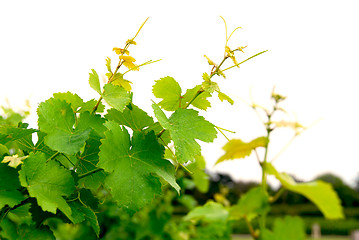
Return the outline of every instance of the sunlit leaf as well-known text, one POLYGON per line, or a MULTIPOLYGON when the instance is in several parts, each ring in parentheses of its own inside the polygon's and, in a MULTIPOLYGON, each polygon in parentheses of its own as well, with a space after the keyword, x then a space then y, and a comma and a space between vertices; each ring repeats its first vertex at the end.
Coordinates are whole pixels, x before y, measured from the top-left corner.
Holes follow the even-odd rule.
MULTIPOLYGON (((201 94, 196 97, 194 101, 192 101, 191 105, 199 109, 205 110, 209 107, 211 106, 210 102, 206 99, 212 96, 211 95, 209 92, 202 92, 201 94)), ((200 85, 198 85, 191 89, 188 89, 182 98, 182 105, 185 104, 186 104, 192 100, 196 95, 201 88, 202 86, 200 85)))
POLYGON ((16 154, 17 155, 9 156, 5 156, 3 160, 2 159, 1 163, 8 163, 9 166, 14 168, 18 168, 16 167, 24 162, 22 161, 28 157, 29 156, 24 156, 20 157, 16 154))
POLYGON ((196 141, 196 139, 206 142, 212 142, 216 138, 217 132, 213 124, 207 121, 201 116, 198 115, 198 112, 192 109, 178 109, 172 114, 170 118, 167 118, 163 111, 159 107, 156 103, 152 105, 156 117, 164 129, 168 130, 173 141, 174 142, 175 152, 177 159, 180 163, 184 163, 193 160, 196 156, 201 154, 201 150, 200 146, 196 141))
POLYGON ((89 83, 91 87, 92 88, 97 92, 100 94, 101 94, 101 89, 100 84, 99 77, 97 73, 94 69, 91 69, 92 73, 88 74, 90 75, 89 79, 89 83))
POLYGON ((111 65, 111 60, 108 56, 106 59, 106 65, 108 72, 112 74, 111 65))
POLYGON ((259 147, 265 147, 269 140, 265 137, 259 137, 247 143, 239 139, 233 139, 227 142, 223 148, 225 152, 225 154, 218 159, 216 163, 217 164, 224 161, 228 160, 239 159, 244 158, 250 155, 253 150, 259 147))
POLYGON ((272 164, 266 163, 264 166, 268 174, 274 175, 281 183, 283 187, 291 191, 301 194, 306 197, 314 203, 320 210, 327 219, 339 219, 344 218, 343 211, 339 197, 330 184, 319 180, 313 182, 303 183, 296 183, 292 177, 285 173, 280 173, 274 168, 272 164))
POLYGON ((209 65, 211 65, 216 66, 216 65, 208 56, 204 55, 204 56, 207 60, 209 65))
POLYGON ((119 73, 116 73, 112 80, 112 84, 115 85, 121 86, 122 87, 127 91, 131 91, 132 87, 131 84, 133 83, 123 78, 123 74, 119 73))
POLYGON ((207 73, 203 73, 202 77, 204 81, 210 81, 210 77, 207 73))
POLYGON ((38 119, 38 123, 40 130, 46 133, 45 142, 48 146, 54 150, 71 155, 78 152, 83 147, 85 142, 88 138, 91 128, 83 129, 74 128, 75 121, 75 115, 72 108, 70 104, 61 99, 51 98, 43 102, 39 106, 37 112, 39 117, 38 119))
POLYGON ((164 99, 157 104, 162 107, 165 110, 170 111, 174 111, 179 108, 181 97, 182 90, 178 83, 174 78, 170 77, 166 77, 164 78, 160 78, 162 79, 156 81, 155 85, 154 85, 152 90, 154 97, 164 99))
POLYGON ((212 81, 204 81, 202 84, 202 89, 203 87, 204 91, 211 93, 213 93, 215 91, 219 91, 219 88, 217 83, 212 81))
POLYGON ((232 105, 234 104, 234 102, 230 97, 223 93, 219 91, 218 92, 218 98, 223 102, 224 100, 228 102, 232 105))
POLYGON ((104 86, 104 91, 102 95, 103 99, 111 106, 120 111, 123 111, 127 104, 129 104, 131 99, 130 95, 131 94, 122 87, 113 85, 112 83, 109 83, 104 86))
POLYGON ((133 63, 136 61, 133 57, 129 56, 124 56, 122 55, 118 57, 120 58, 118 59, 123 60, 123 65, 127 67, 127 68, 132 70, 137 71, 139 70, 139 67, 133 63))
POLYGON ((205 205, 198 207, 195 208, 188 213, 184 218, 185 221, 193 220, 196 221, 200 220, 208 222, 225 222, 227 219, 229 215, 228 211, 225 209, 223 205, 212 201, 208 201, 205 205))

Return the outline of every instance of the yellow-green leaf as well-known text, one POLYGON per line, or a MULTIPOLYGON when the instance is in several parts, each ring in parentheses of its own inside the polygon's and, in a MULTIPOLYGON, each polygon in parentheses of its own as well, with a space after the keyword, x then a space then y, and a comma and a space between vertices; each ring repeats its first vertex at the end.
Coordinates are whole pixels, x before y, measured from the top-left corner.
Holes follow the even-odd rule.
POLYGON ((207 73, 203 73, 202 77, 204 81, 208 81, 209 83, 210 79, 210 78, 208 74, 207 73))
POLYGON ((224 151, 225 149, 225 154, 218 159, 216 163, 217 164, 224 161, 228 160, 239 159, 244 158, 250 155, 252 151, 253 150, 259 147, 265 147, 269 140, 265 137, 259 137, 247 143, 239 139, 234 139, 229 141, 223 148, 224 151))
POLYGON ((106 65, 108 72, 112 74, 111 65, 111 60, 108 56, 106 59, 106 65))
POLYGON ((99 77, 97 73, 94 69, 91 69, 92 73, 88 74, 90 75, 89 79, 89 83, 91 87, 92 88, 97 92, 100 94, 101 94, 101 88, 100 86, 99 77))
POLYGON ((122 60, 123 60, 123 65, 127 67, 127 68, 135 71, 139 71, 139 67, 133 63, 136 61, 133 57, 129 56, 119 56, 119 59, 122 60))
POLYGON ((123 74, 119 73, 115 73, 117 74, 113 77, 112 84, 114 85, 121 86, 127 91, 131 91, 132 87, 131 84, 132 82, 127 80, 123 78, 123 74))
POLYGON ((219 88, 217 83, 212 81, 204 81, 202 84, 202 89, 203 87, 204 91, 211 93, 213 93, 215 91, 219 91, 219 88))
POLYGON ((207 60, 209 65, 211 65, 216 66, 216 65, 208 56, 204 55, 204 56, 207 60))
POLYGON ((283 187, 291 191, 301 194, 306 197, 314 203, 320 210, 327 219, 340 219, 344 218, 343 211, 339 197, 330 184, 319 180, 311 182, 305 183, 296 183, 292 177, 285 173, 280 173, 269 163, 265 163, 264 166, 268 174, 274 175, 281 183, 283 187))
POLYGON ((9 156, 5 156, 3 160, 2 159, 2 163, 8 163, 9 166, 15 168, 19 165, 23 163, 22 161, 28 157, 29 156, 24 156, 20 157, 16 154, 17 155, 9 156))
POLYGON ((283 121, 274 121, 270 122, 272 123, 277 127, 287 127, 291 128, 295 130, 299 128, 304 128, 304 126, 297 122, 293 122, 287 121, 281 120, 283 121))
POLYGON ((225 100, 231 104, 232 106, 234 103, 234 102, 230 97, 223 93, 219 91, 218 92, 218 98, 223 102, 225 100))

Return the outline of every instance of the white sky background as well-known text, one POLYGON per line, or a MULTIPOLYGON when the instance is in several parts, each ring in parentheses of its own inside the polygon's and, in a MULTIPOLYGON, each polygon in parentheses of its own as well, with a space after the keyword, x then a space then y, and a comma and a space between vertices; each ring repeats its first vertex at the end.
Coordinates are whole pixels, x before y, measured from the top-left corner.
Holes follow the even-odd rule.
MULTIPOLYGON (((128 74, 127 79, 133 82, 134 103, 152 114, 151 99, 155 100, 151 92, 155 80, 170 75, 179 82, 183 90, 193 87, 201 82, 202 73, 211 71, 204 54, 219 63, 223 56, 225 37, 225 30, 220 15, 226 19, 229 32, 239 25, 243 28, 234 34, 228 45, 233 48, 248 45, 244 54, 238 54, 238 62, 264 50, 268 52, 243 64, 240 69, 233 69, 226 72, 227 80, 218 79, 221 90, 235 100, 235 106, 212 99, 212 109, 199 113, 212 123, 237 132, 227 136, 248 141, 265 134, 256 114, 239 99, 250 101, 250 89, 257 104, 267 105, 272 88, 275 84, 277 92, 288 97, 284 107, 290 114, 292 120, 297 119, 305 126, 322 119, 296 139, 293 143, 274 163, 278 170, 292 173, 300 179, 309 180, 324 172, 336 173, 350 184, 359 172, 358 145, 358 91, 359 21, 357 1, 304 1, 134 1, 130 5, 124 1, 11 1, 0 1, 0 104, 4 104, 7 97, 12 107, 23 107, 26 98, 31 100, 33 117, 29 119, 34 128, 36 124, 35 112, 38 104, 51 97, 53 93, 70 91, 87 100, 100 97, 88 85, 88 73, 93 68, 101 75, 106 73, 105 58, 111 56, 114 68, 117 60, 112 47, 123 47, 126 40, 133 37, 141 23, 148 17, 150 18, 136 39, 137 45, 130 48, 131 55, 140 63, 150 60, 162 59, 162 61, 143 68, 139 71, 128 74)), ((248 180, 260 180, 260 170, 255 158, 249 158, 222 163, 213 169, 213 164, 224 152, 220 149, 227 141, 220 134, 214 144, 202 144, 209 170, 229 172, 237 179, 248 180)), ((289 139, 292 131, 283 129, 273 136, 270 146, 269 158, 274 156, 289 139)))

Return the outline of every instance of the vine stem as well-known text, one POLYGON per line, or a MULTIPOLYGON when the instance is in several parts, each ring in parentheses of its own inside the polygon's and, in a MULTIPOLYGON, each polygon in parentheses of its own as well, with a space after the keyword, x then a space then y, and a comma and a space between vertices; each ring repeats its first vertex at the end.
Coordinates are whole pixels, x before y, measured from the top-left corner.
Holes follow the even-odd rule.
POLYGON ((254 239, 258 239, 259 236, 258 235, 254 230, 252 225, 251 223, 245 215, 244 219, 247 225, 251 235, 254 239))
POLYGON ((221 71, 223 72, 230 69, 234 67, 236 67, 245 62, 251 59, 264 53, 268 51, 269 50, 265 50, 265 51, 260 52, 250 57, 239 63, 227 68, 221 71))
MULTIPOLYGON (((142 24, 137 32, 133 38, 128 41, 123 49, 121 56, 123 56, 123 55, 128 48, 137 36, 149 18, 149 16, 142 24)), ((108 83, 112 82, 113 79, 117 72, 124 62, 125 61, 121 59, 118 64, 114 72, 111 76, 108 81, 108 83)), ((101 95, 99 99, 97 102, 92 111, 92 114, 94 114, 98 108, 99 105, 103 98, 101 95)))
POLYGON ((195 96, 190 100, 184 108, 184 109, 188 108, 193 101, 201 94, 205 91, 201 88, 197 91, 197 92, 195 96))
POLYGON ((86 173, 78 175, 78 177, 79 179, 89 176, 98 172, 103 171, 103 170, 102 168, 98 168, 93 170, 92 170, 86 173))

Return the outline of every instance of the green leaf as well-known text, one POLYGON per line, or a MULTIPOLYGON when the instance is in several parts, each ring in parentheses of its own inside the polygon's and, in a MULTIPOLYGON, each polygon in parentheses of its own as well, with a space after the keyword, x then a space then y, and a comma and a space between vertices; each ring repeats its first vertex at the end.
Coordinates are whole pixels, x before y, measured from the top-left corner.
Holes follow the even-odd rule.
POLYGON ((16 205, 21 203, 25 198, 23 194, 17 190, 5 190, 7 191, 0 190, 0 209, 1 209, 6 205, 7 205, 12 208, 13 207, 16 205))
MULTIPOLYGON (((210 102, 206 99, 212 95, 208 92, 202 92, 201 94, 197 96, 193 102, 191 104, 195 107, 199 109, 205 110, 209 107, 211 106, 210 102)), ((191 101, 195 96, 201 88, 201 85, 197 85, 197 86, 191 89, 188 89, 184 95, 183 94, 182 104, 184 105, 191 101)))
POLYGON ((27 152, 27 153, 34 152, 34 153, 38 151, 45 153, 45 156, 48 157, 52 156, 56 152, 52 150, 44 143, 44 139, 47 134, 43 132, 39 131, 37 133, 37 137, 38 139, 36 144, 34 145, 33 141, 32 140, 32 135, 28 135, 18 140, 17 141, 18 144, 20 149, 27 152))
POLYGON ((209 182, 209 177, 205 171, 205 166, 206 164, 204 159, 203 156, 195 156, 195 161, 191 163, 186 166, 192 173, 191 177, 196 187, 200 192, 204 193, 208 192, 210 180, 209 182))
MULTIPOLYGON (((90 137, 87 141, 84 149, 78 161, 77 174, 80 175, 85 174, 97 169, 97 164, 99 160, 99 156, 98 155, 100 151, 99 147, 101 146, 100 138, 96 137, 97 136, 90 135, 90 137)), ((97 191, 103 183, 105 179, 106 175, 104 171, 100 171, 79 179, 79 186, 97 191)))
POLYGON ((242 218, 245 217, 250 221, 258 215, 260 215, 264 214, 270 210, 269 199, 267 194, 265 194, 262 187, 257 187, 250 189, 246 194, 242 195, 237 205, 232 206, 230 210, 230 217, 231 219, 235 219, 237 220, 242 218))
POLYGON ((85 131, 90 128, 94 131, 91 132, 100 137, 104 137, 104 133, 107 129, 104 125, 104 124, 106 120, 99 115, 97 114, 92 114, 89 112, 84 112, 82 113, 81 113, 79 118, 77 127, 75 128, 79 131, 85 131))
POLYGON ((259 147, 264 147, 268 144, 268 139, 265 137, 259 137, 247 143, 239 139, 233 139, 227 142, 223 148, 225 152, 225 154, 218 159, 216 163, 217 164, 224 161, 228 160, 239 159, 244 158, 250 155, 253 150, 259 147))
POLYGON ((103 99, 112 107, 120 111, 123 111, 125 107, 129 104, 131 100, 130 93, 126 91, 123 87, 119 86, 116 86, 110 83, 109 83, 104 86, 104 91, 102 95, 103 99))
POLYGON ((306 238, 305 228, 303 220, 299 217, 285 216, 285 218, 281 219, 282 218, 278 218, 274 221, 273 232, 269 231, 270 230, 265 229, 261 231, 261 235, 259 239, 262 240, 305 240, 306 238))
POLYGON ((1 209, 6 205, 13 207, 18 204, 26 198, 17 190, 21 188, 21 187, 20 183, 18 179, 18 173, 15 169, 10 167, 3 163, 0 163, 0 174, 1 178, 0 185, 0 209, 1 209))
POLYGON ((181 99, 181 93, 182 91, 180 86, 176 80, 174 78, 170 77, 166 77, 164 78, 160 78, 162 79, 156 81, 155 85, 153 87, 152 91, 155 97, 164 99, 157 104, 162 107, 165 110, 170 111, 174 111, 179 108, 181 99))
MULTIPOLYGON (((90 100, 86 102, 82 105, 80 109, 79 109, 76 111, 80 113, 84 112, 89 111, 87 112, 92 112, 92 111, 97 103, 97 100, 93 99, 91 100, 90 100)), ((97 108, 96 112, 104 112, 105 106, 100 102, 97 108)))
POLYGON ((9 127, 3 126, 4 127, 0 127, 0 144, 4 144, 3 145, 9 142, 15 141, 29 135, 37 131, 34 129, 29 129, 13 127, 9 127))
POLYGON ((327 219, 340 219, 344 218, 343 211, 340 201, 339 197, 333 189, 331 185, 322 181, 318 180, 313 182, 305 183, 296 183, 292 177, 285 173, 280 173, 274 168, 272 164, 266 162, 265 166, 267 173, 273 175, 280 181, 284 188, 297 193, 301 194, 306 197, 314 203, 320 210, 327 219))
POLYGON ((1 144, 0 145, 0 157, 6 154, 9 154, 9 150, 8 149, 5 145, 1 144))
POLYGON ((18 233, 17 240, 22 239, 32 239, 51 240, 55 240, 55 238, 52 232, 49 230, 47 226, 36 227, 34 226, 29 226, 22 224, 18 229, 18 233))
POLYGON ((75 123, 75 115, 72 109, 70 104, 65 102, 65 101, 53 98, 51 98, 46 101, 40 104, 37 111, 39 116, 38 123, 40 130, 48 134, 45 138, 45 142, 48 146, 54 150, 71 155, 77 153, 83 147, 85 142, 88 138, 91 128, 85 129, 74 129, 73 126, 75 123))
POLYGON ((67 93, 54 93, 53 95, 55 99, 63 100, 70 104, 74 112, 76 112, 79 108, 83 106, 84 104, 83 100, 76 94, 74 94, 70 92, 65 92, 67 93))
POLYGON ((166 147, 171 141, 172 140, 170 135, 168 131, 164 131, 164 129, 159 122, 157 122, 148 127, 149 128, 144 129, 144 132, 147 133, 153 131, 154 131, 156 136, 159 143, 160 144, 166 147))
POLYGON ((164 147, 158 144, 156 137, 153 132, 146 134, 139 132, 134 132, 131 142, 130 136, 126 129, 118 125, 116 122, 108 121, 105 125, 110 130, 105 133, 106 138, 102 140, 99 154, 100 160, 97 166, 102 168, 109 173, 105 181, 105 186, 111 190, 111 194, 118 205, 125 208, 128 212, 133 213, 152 201, 155 195, 161 193, 161 184, 158 178, 152 175, 156 174, 165 180, 179 192, 180 189, 175 180, 175 173, 174 166, 168 161, 162 158, 164 147))
POLYGON ((228 102, 232 105, 234 104, 234 102, 230 97, 223 93, 219 91, 218 92, 218 97, 221 101, 222 103, 224 100, 228 102))
POLYGON ((193 160, 197 155, 201 155, 201 150, 200 146, 196 141, 196 139, 206 142, 212 142, 216 138, 217 132, 213 124, 207 121, 201 116, 199 116, 197 111, 190 109, 178 109, 173 113, 169 119, 166 116, 156 103, 152 105, 156 117, 164 129, 168 130, 174 143, 176 153, 177 161, 183 163, 193 160))
POLYGON ((94 69, 91 69, 92 73, 89 73, 90 77, 89 78, 89 83, 91 87, 92 88, 101 95, 101 89, 100 84, 99 77, 97 73, 94 69))
POLYGON ((72 217, 71 215, 70 219, 75 225, 84 221, 88 221, 96 234, 98 238, 99 237, 100 229, 96 214, 95 214, 93 210, 87 206, 83 205, 80 201, 69 202, 72 212, 72 217))
POLYGON ((219 91, 219 88, 217 83, 212 81, 204 81, 201 86, 203 87, 201 88, 205 89, 203 90, 209 93, 213 93, 215 91, 219 91))
POLYGON ((184 218, 185 221, 194 220, 196 221, 201 220, 207 222, 226 222, 228 218, 229 214, 227 210, 225 209, 223 205, 212 201, 208 201, 205 205, 198 207, 195 208, 188 213, 184 218))
POLYGON ((47 161, 43 153, 35 153, 37 154, 30 153, 30 155, 23 164, 21 169, 19 172, 19 178, 22 186, 27 188, 30 196, 36 198, 38 204, 44 211, 48 211, 55 214, 57 209, 60 209, 66 216, 70 217, 72 213, 70 207, 64 198, 72 194, 75 189, 74 182, 70 171, 60 166, 58 162, 54 161, 47 161))
POLYGON ((107 118, 105 119, 116 121, 118 124, 127 126, 131 128, 132 130, 136 131, 140 131, 144 128, 154 124, 154 123, 153 119, 149 116, 148 117, 147 113, 136 106, 132 104, 131 104, 127 106, 123 112, 121 112, 115 109, 109 109, 105 117, 107 118))

